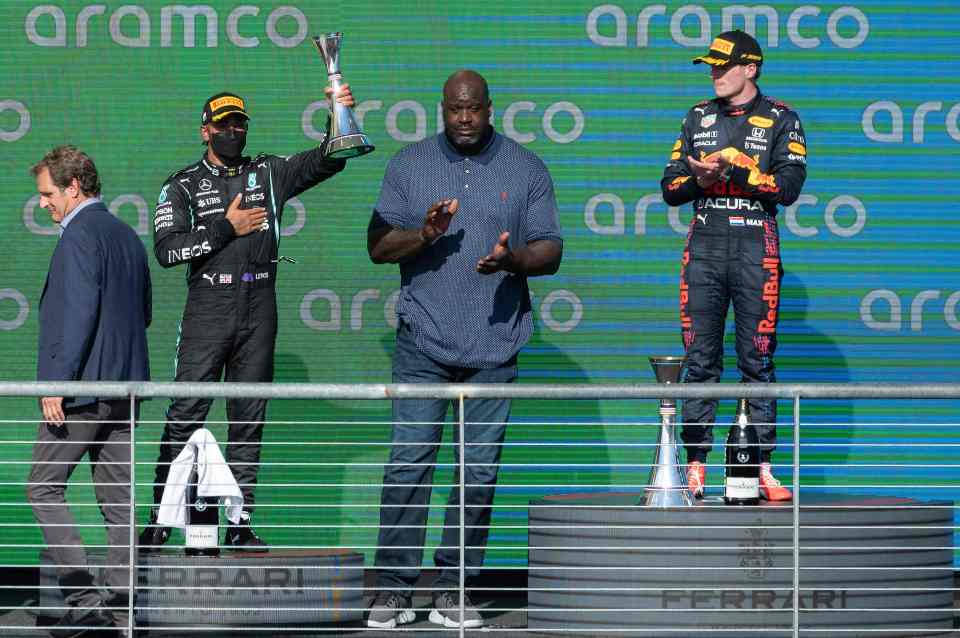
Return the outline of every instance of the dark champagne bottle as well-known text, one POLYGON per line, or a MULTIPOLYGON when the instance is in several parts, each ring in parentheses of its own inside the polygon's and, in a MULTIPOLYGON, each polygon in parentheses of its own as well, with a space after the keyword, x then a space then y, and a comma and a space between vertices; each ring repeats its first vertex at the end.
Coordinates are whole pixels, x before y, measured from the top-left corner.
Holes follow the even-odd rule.
POLYGON ((186 539, 185 554, 192 556, 219 556, 218 544, 219 538, 219 499, 199 496, 197 488, 198 480, 198 475, 195 465, 188 481, 186 498, 187 516, 185 533, 186 539))
POLYGON ((739 399, 735 424, 731 427, 726 442, 725 490, 724 497, 725 502, 730 505, 757 505, 759 501, 760 452, 758 435, 754 426, 750 423, 747 399, 739 399))

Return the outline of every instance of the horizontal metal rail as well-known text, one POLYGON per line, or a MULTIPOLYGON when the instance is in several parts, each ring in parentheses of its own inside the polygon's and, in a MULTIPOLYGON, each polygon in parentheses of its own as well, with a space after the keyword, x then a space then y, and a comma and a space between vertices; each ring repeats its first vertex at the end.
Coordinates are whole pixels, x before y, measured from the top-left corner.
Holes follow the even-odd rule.
MULTIPOLYGON (((466 586, 464 550, 485 549, 489 552, 544 549, 588 553, 617 551, 622 545, 608 543, 586 546, 563 544, 538 545, 529 541, 520 545, 508 539, 491 539, 490 544, 474 545, 465 541, 464 532, 473 526, 462 524, 466 511, 474 506, 465 503, 465 489, 478 486, 464 479, 465 469, 477 464, 465 462, 464 451, 473 445, 527 448, 557 448, 566 446, 620 448, 653 448, 657 443, 526 441, 472 444, 465 441, 464 432, 468 426, 484 425, 464 422, 464 400, 498 398, 539 400, 621 400, 773 398, 793 401, 793 442, 783 441, 782 447, 792 452, 793 462, 779 467, 793 467, 794 501, 788 504, 769 506, 767 510, 793 510, 792 525, 770 525, 767 529, 792 529, 792 546, 765 550, 772 554, 793 551, 792 566, 770 566, 763 568, 770 572, 792 572, 794 582, 766 588, 790 594, 792 606, 777 611, 792 615, 792 627, 720 629, 733 635, 748 635, 753 631, 775 631, 797 637, 800 630, 800 613, 811 610, 802 599, 800 574, 822 571, 842 573, 851 570, 885 570, 889 567, 849 567, 844 565, 805 567, 800 564, 800 530, 819 529, 817 525, 800 525, 800 512, 809 508, 830 509, 832 505, 806 505, 800 502, 800 429, 799 408, 801 399, 841 400, 858 399, 960 400, 960 383, 898 384, 858 383, 738 384, 663 384, 649 383, 627 384, 412 384, 214 383, 88 382, 0 382, 0 397, 93 396, 100 398, 121 398, 130 400, 204 397, 215 398, 234 398, 352 400, 444 399, 459 404, 459 438, 436 446, 458 449, 459 457, 454 463, 438 461, 424 464, 446 469, 457 468, 460 478, 453 483, 439 481, 430 487, 460 489, 458 505, 431 503, 404 507, 422 507, 441 511, 452 507, 459 509, 459 543, 453 545, 433 544, 434 548, 458 549, 461 553, 459 568, 460 614, 464 611, 466 586)), ((292 483, 285 481, 262 484, 260 488, 352 488, 381 489, 386 485, 377 479, 362 480, 357 477, 345 478, 341 482, 292 483)), ((102 568, 123 567, 129 569, 129 589, 147 591, 180 590, 186 585, 138 585, 136 569, 157 569, 137 564, 135 527, 130 525, 130 559, 127 565, 98 565, 102 568)), ((900 441, 889 443, 857 443, 827 441, 806 443, 805 447, 884 448, 960 447, 957 443, 900 441)), ((272 508, 291 510, 334 508, 345 510, 378 509, 402 506, 354 503, 262 503, 257 506, 268 511, 272 508)), ((301 544, 299 537, 294 543, 271 544, 270 548, 283 550, 332 549, 374 550, 379 546, 362 543, 338 544, 334 540, 318 544, 301 544)), ((591 587, 590 592, 723 591, 739 592, 734 588, 702 587, 669 587, 591 587)), ((262 466, 305 468, 335 466, 372 468, 385 467, 390 463, 352 462, 289 462, 263 461, 262 466)), ((351 441, 264 442, 264 446, 338 446, 385 446, 384 441, 351 441)), ((544 462, 523 467, 556 468, 573 467, 579 470, 645 467, 622 463, 577 464, 568 462, 544 462)), ((930 483, 897 482, 896 487, 903 489, 954 490, 958 487, 939 475, 930 483)), ((374 529, 378 526, 354 522, 348 526, 337 524, 264 524, 264 528, 328 529, 344 527, 374 529)), ((896 591, 929 592, 956 591, 956 587, 849 587, 851 591, 896 591)), ((531 567, 527 565, 499 567, 503 571, 566 572, 582 570, 580 566, 552 565, 531 567)), ((637 574, 643 571, 658 572, 664 568, 617 565, 598 565, 590 568, 595 571, 637 574)), ((688 630, 676 628, 636 629, 594 629, 597 634, 630 635, 688 630)), ((644 606, 610 607, 586 606, 585 609, 562 607, 557 610, 621 613, 646 611, 644 606)), ((508 481, 498 484, 500 490, 536 488, 541 490, 571 487, 553 482, 523 484, 508 481)), ((131 492, 154 483, 137 481, 133 471, 137 466, 154 464, 136 460, 136 441, 131 434, 131 492)), ((520 509, 549 510, 568 506, 549 503, 525 504, 505 503, 497 507, 509 512, 520 509)), ((281 423, 293 425, 365 424, 383 426, 391 422, 358 420, 338 422, 290 421, 281 423)), ((181 627, 172 631, 263 631, 255 627, 181 627)), ((805 550, 850 550, 850 546, 821 540, 814 544, 804 545, 805 550)), ((367 570, 365 565, 299 566, 303 570, 367 570)), ((67 546, 26 543, 0 543, 0 550, 67 546)), ((641 422, 630 420, 603 424, 621 428, 659 425, 656 421, 641 422)), ((577 591, 568 587, 509 587, 512 591, 577 591)), ((954 547, 939 541, 919 547, 916 551, 949 551, 954 547)), ((524 426, 549 425, 582 426, 582 421, 521 422, 524 426)), ((264 586, 209 586, 216 591, 237 590, 260 591, 264 586)), ((544 527, 533 524, 525 526, 501 525, 499 529, 563 529, 564 525, 544 527)), ((128 605, 127 630, 135 629, 134 599, 131 595, 128 605)), ((858 465, 851 462, 850 467, 867 468, 901 467, 897 464, 869 462, 858 465)), ((645 549, 670 554, 683 549, 666 545, 648 545, 645 549)), ((617 489, 641 490, 645 484, 632 481, 624 483, 622 476, 617 489)), ((583 505, 578 508, 635 509, 636 505, 583 505)), ((711 551, 735 552, 742 547, 723 543, 711 546, 711 551)), ((856 548, 896 552, 900 546, 879 544, 856 548)), ((609 487, 605 482, 576 482, 575 487, 585 489, 609 487)), ((705 572, 735 569, 750 571, 754 567, 748 565, 739 567, 699 567, 705 572)), ((903 467, 954 468, 956 464, 918 463, 903 467)), ((899 567, 904 574, 920 573, 941 567, 899 567)), ((859 488, 885 488, 891 485, 880 480, 855 486, 859 488)), ((923 504, 924 508, 958 510, 956 504, 923 504)), ((817 484, 817 490, 850 489, 849 485, 817 484)), ((922 526, 918 529, 958 530, 958 525, 922 526)), ((519 629, 494 626, 483 631, 513 633, 519 629)), ((1 487, 30 486, 29 482, 3 481, 1 487)), ((490 611, 524 611, 502 605, 485 608, 490 611)), ((704 503, 700 510, 725 509, 721 504, 704 503)), ((95 549, 121 546, 93 542, 85 546, 95 549)), ((868 509, 875 506, 843 505, 838 507, 845 510, 868 509)), ((31 462, 11 460, 2 463, 16 468, 31 462)), ((464 636, 465 627, 451 632, 450 628, 433 630, 464 636)), ((877 611, 914 612, 918 609, 878 608, 877 611)), ((232 611, 234 607, 204 606, 205 610, 232 611)), ((823 631, 839 634, 849 631, 871 631, 834 628, 823 631)), ((892 509, 918 507, 912 504, 887 504, 892 509)), ((687 609, 663 609, 671 615, 682 615, 687 609)), ((202 568, 183 564, 177 568, 186 572, 202 568)), ((340 591, 362 591, 362 587, 340 586, 340 591)), ((130 519, 136 521, 135 503, 130 501, 130 519)), ((954 429, 957 423, 924 424, 954 429)), ((844 608, 848 611, 874 610, 869 606, 844 608)), ((181 607, 153 606, 153 610, 177 610, 181 607)), ((576 629, 551 629, 550 633, 576 632, 576 629)), ((300 611, 301 607, 281 607, 276 611, 300 611)), ((326 587, 308 586, 298 589, 324 591, 326 587)), ((804 468, 833 467, 833 465, 805 464, 804 468)), ((3 420, 0 425, 21 423, 29 421, 3 420)), ((88 487, 94 484, 81 480, 72 484, 88 487)), ((162 421, 139 421, 141 425, 148 423, 161 426, 162 421)), ((408 629, 416 633, 432 630, 418 627, 408 629)), ((74 503, 71 505, 95 507, 96 503, 74 503)), ((310 627, 317 632, 341 629, 310 627)), ((0 502, 0 506, 20 506, 25 504, 0 502)), ((741 529, 739 525, 724 525, 717 528, 741 529)), ((939 607, 920 611, 939 614, 939 607)), ((489 572, 495 568, 480 566, 476 570, 489 572)), ((843 428, 843 423, 817 424, 816 428, 831 424, 843 428)), ((55 589, 54 585, 40 585, 37 589, 55 589)), ((351 627, 351 631, 369 631, 369 628, 351 627)), ((507 469, 517 464, 503 463, 500 468, 507 469)), ((13 527, 26 525, 6 523, 0 527, 13 527)), ((16 445, 31 443, 24 441, 6 441, 16 445)), ((578 525, 575 529, 590 529, 592 525, 578 525)), ((285 589, 288 585, 276 585, 268 589, 285 589)), ((878 427, 895 427, 888 423, 877 423, 878 427)), ((61 610, 67 607, 41 607, 50 610, 61 610)), ((80 523, 77 528, 99 527, 80 523)), ((255 559, 244 567, 257 567, 255 559)), ((819 631, 813 628, 803 628, 805 633, 819 631)), ((280 632, 297 628, 272 628, 280 632)), ((354 607, 343 607, 349 611, 359 611, 354 607)), ((42 563, 43 567, 53 568, 53 564, 42 563)), ((230 441, 220 443, 229 448, 230 441)), ((541 606, 540 611, 554 609, 541 606)), ((407 628, 396 628, 399 634, 407 628)), ((495 529, 492 524, 482 528, 495 529)), ((846 526, 826 526, 839 529, 846 526)), ((604 529, 620 527, 600 526, 604 529)))
POLYGON ((651 383, 622 385, 559 384, 373 384, 251 383, 55 382, 0 382, 0 396, 95 396, 105 398, 137 397, 142 398, 188 398, 195 397, 228 398, 378 400, 438 398, 451 400, 489 398, 534 399, 662 399, 716 398, 723 399, 752 398, 807 399, 960 399, 960 383, 899 384, 895 383, 878 383, 670 384, 651 383))

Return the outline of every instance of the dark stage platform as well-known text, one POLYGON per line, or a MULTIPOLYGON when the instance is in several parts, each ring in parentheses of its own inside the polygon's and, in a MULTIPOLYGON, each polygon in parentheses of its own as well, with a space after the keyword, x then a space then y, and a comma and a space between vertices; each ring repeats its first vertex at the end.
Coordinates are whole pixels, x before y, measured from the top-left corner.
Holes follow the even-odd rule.
MULTIPOLYGON (((529 516, 529 630, 571 630, 592 636, 634 629, 642 636, 732 636, 740 628, 745 636, 785 636, 793 624, 793 504, 726 507, 720 498, 705 500, 690 508, 648 509, 638 506, 641 494, 559 495, 532 501, 529 516)), ((800 495, 800 624, 802 636, 944 636, 953 629, 953 503, 892 498, 800 495)))

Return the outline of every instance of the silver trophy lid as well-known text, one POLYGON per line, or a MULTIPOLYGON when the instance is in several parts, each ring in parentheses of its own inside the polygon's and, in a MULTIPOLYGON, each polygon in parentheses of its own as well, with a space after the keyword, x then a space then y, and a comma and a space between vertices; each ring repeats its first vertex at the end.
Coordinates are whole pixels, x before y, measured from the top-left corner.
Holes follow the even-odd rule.
POLYGON ((312 37, 314 43, 324 59, 329 74, 332 75, 340 72, 340 67, 339 58, 343 32, 332 32, 321 35, 312 37))
POLYGON ((680 378, 683 366, 686 360, 686 356, 650 356, 648 359, 654 371, 656 378, 659 383, 678 383, 680 378))

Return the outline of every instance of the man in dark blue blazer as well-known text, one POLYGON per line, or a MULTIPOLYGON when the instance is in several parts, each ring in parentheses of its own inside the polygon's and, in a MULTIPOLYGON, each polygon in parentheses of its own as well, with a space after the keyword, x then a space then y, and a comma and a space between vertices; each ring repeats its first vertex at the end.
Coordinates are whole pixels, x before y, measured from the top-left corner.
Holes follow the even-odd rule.
MULTIPOLYGON (((48 153, 33 169, 42 206, 60 226, 60 238, 53 253, 40 303, 38 369, 38 381, 131 381, 150 380, 146 329, 151 321, 151 280, 144 246, 131 227, 111 214, 100 200, 100 181, 93 160, 73 146, 61 146, 48 153)), ((92 397, 43 397, 40 402, 44 421, 39 428, 27 492, 35 516, 58 569, 60 585, 70 608, 51 633, 58 638, 79 636, 94 628, 123 623, 127 602, 130 529, 130 438, 131 416, 130 400, 92 397), (97 500, 106 521, 108 541, 105 584, 110 593, 105 598, 86 567, 87 557, 65 498, 66 483, 85 452, 89 454, 97 500)))

